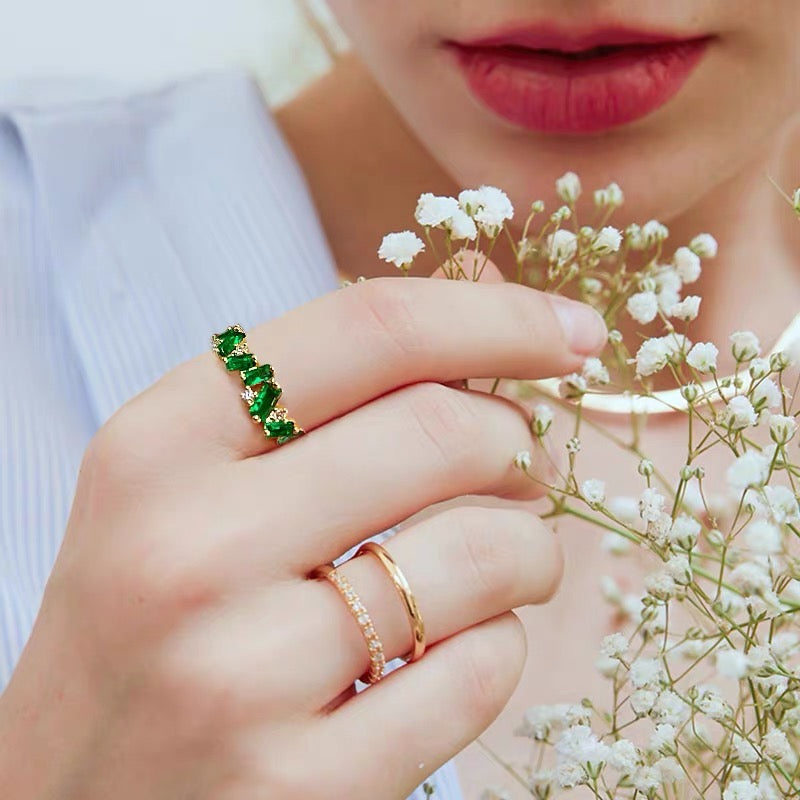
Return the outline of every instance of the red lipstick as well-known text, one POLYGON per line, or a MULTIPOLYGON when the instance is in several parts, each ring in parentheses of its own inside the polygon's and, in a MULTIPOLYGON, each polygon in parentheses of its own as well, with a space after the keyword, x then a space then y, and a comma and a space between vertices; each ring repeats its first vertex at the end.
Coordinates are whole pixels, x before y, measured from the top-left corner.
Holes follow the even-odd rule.
POLYGON ((578 31, 543 25, 511 30, 473 41, 447 43, 454 53, 469 88, 479 101, 504 119, 528 129, 548 133, 586 134, 599 132, 629 123, 654 111, 669 101, 680 89, 700 61, 711 38, 707 36, 686 38, 618 27, 609 27, 578 31))

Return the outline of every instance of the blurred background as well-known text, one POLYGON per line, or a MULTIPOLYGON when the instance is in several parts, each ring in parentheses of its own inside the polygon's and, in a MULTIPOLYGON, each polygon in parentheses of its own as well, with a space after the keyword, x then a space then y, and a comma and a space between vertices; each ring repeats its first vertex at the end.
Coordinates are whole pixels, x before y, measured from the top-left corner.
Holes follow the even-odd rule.
POLYGON ((305 84, 328 69, 336 53, 346 50, 346 41, 321 0, 22 0, 0 0, 0 73, 0 82, 39 77, 74 75, 107 78, 135 85, 152 85, 175 77, 224 66, 243 66, 256 75, 271 105, 288 99, 305 84))

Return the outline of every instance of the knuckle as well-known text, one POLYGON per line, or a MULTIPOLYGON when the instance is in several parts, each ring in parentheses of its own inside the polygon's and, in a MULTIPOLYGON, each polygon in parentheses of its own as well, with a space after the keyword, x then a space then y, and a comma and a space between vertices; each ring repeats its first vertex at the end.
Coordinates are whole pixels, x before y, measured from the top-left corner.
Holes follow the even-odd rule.
POLYGON ((489 636, 485 630, 472 631, 467 637, 463 647, 456 657, 457 663, 453 665, 455 675, 459 675, 462 683, 461 687, 469 716, 483 728, 488 727, 501 711, 510 697, 520 678, 527 650, 525 634, 522 625, 514 614, 509 613, 489 624, 498 627, 489 636))
POLYGON ((411 302, 405 287, 396 278, 374 278, 356 285, 356 290, 350 296, 357 302, 354 317, 371 349, 377 347, 391 359, 413 360, 417 366, 427 351, 426 341, 422 333, 423 327, 411 302))
POLYGON ((465 394, 435 382, 422 382, 404 390, 416 429, 423 438, 425 443, 448 470, 467 469, 473 462, 473 457, 477 456, 475 429, 482 423, 474 405, 465 394))

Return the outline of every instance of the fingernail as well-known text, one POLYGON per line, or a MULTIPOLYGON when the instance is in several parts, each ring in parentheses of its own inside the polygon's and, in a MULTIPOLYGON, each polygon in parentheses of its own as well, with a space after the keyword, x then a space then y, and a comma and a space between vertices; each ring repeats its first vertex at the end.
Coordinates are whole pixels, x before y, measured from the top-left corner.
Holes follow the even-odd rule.
POLYGON ((608 331, 604 320, 596 310, 587 304, 556 295, 548 295, 553 309, 560 322, 566 340, 572 352, 581 355, 588 355, 596 353, 602 349, 608 339, 608 331))

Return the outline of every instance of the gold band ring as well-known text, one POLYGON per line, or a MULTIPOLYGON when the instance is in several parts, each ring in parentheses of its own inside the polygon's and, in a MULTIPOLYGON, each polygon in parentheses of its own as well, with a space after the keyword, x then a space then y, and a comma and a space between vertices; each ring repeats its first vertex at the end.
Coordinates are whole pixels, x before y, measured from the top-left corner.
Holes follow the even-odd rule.
POLYGON ((360 598, 347 577, 341 574, 332 565, 326 564, 315 569, 311 574, 311 578, 325 578, 331 582, 343 597, 351 614, 358 624, 367 646, 370 660, 370 666, 368 670, 360 679, 364 683, 373 684, 380 680, 383 676, 386 663, 384 649, 375 629, 372 620, 360 598))
POLYGON ((392 556, 380 545, 372 541, 363 543, 354 556, 356 557, 364 553, 371 553, 376 556, 381 564, 389 575, 403 603, 410 624, 413 641, 411 652, 403 659, 409 663, 417 660, 424 654, 426 647, 426 638, 424 622, 415 598, 409 584, 404 575, 392 556))

